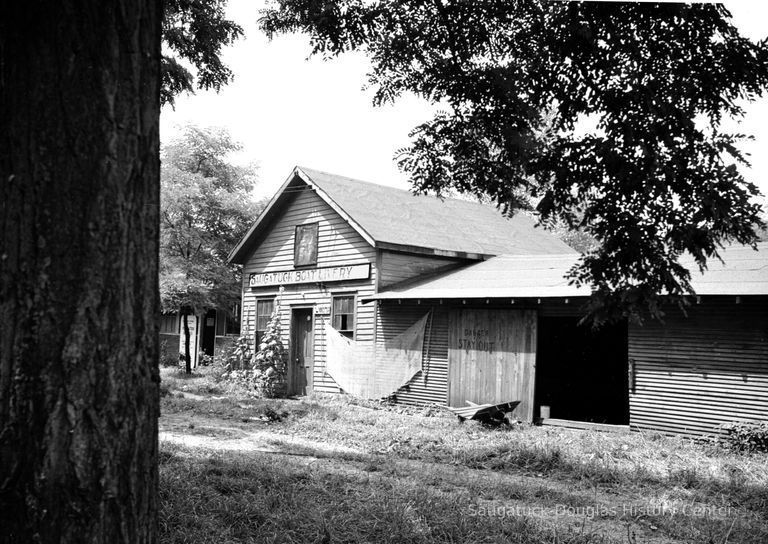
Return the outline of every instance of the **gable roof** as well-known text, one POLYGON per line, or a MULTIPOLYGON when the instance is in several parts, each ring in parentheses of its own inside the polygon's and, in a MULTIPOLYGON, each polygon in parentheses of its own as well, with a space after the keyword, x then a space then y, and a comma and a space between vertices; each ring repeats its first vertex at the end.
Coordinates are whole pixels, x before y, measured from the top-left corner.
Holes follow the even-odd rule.
POLYGON ((492 207, 474 202, 423 195, 415 195, 407 191, 297 166, 242 240, 230 253, 229 262, 242 263, 255 245, 261 232, 276 218, 283 202, 298 184, 306 184, 357 231, 368 243, 377 248, 436 255, 460 257, 478 260, 501 254, 554 254, 575 253, 569 246, 543 229, 535 227, 535 221, 519 213, 509 219, 492 207))
MULTIPOLYGON (((565 275, 578 259, 578 255, 566 254, 562 255, 505 255, 496 257, 420 281, 396 285, 384 292, 368 297, 364 300, 497 298, 534 298, 590 296, 590 287, 569 285, 565 275)), ((700 273, 692 257, 686 256, 679 261, 691 271, 691 283, 697 295, 768 295, 768 242, 759 242, 757 246, 758 251, 744 245, 730 245, 721 250, 720 254, 724 262, 714 259, 708 260, 708 269, 700 273)))

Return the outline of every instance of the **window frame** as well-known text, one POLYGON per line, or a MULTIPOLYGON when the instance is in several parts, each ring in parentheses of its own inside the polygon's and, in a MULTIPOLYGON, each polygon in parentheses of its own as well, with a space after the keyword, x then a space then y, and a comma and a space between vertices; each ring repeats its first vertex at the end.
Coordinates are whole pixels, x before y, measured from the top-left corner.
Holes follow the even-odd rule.
POLYGON ((337 292, 335 293, 331 293, 331 310, 330 321, 333 328, 341 334, 351 340, 355 340, 358 320, 357 301, 357 292, 337 292), (352 315, 352 324, 351 328, 343 329, 336 328, 336 318, 337 314, 335 301, 342 298, 351 298, 352 302, 352 313, 343 313, 342 315, 352 315))
POLYGON ((242 332, 242 312, 240 303, 233 304, 232 316, 228 313, 225 314, 224 319, 224 336, 240 336, 242 332))
POLYGON ((160 324, 160 334, 179 334, 179 325, 180 321, 178 313, 161 313, 160 324), (172 326, 168 327, 167 325, 172 318, 172 326))
POLYGON ((258 352, 261 338, 266 331, 266 327, 272 314, 274 312, 276 296, 265 296, 257 298, 255 301, 254 316, 254 352, 258 352), (266 316, 266 323, 264 329, 259 329, 259 320, 260 316, 259 311, 259 303, 264 303, 267 302, 271 302, 271 309, 268 316, 266 316))
POLYGON ((317 265, 318 258, 319 234, 319 222, 313 222, 296 225, 294 231, 294 268, 303 268, 317 265), (305 262, 300 262, 300 242, 301 238, 299 232, 309 228, 314 228, 314 247, 310 250, 309 259, 305 262))

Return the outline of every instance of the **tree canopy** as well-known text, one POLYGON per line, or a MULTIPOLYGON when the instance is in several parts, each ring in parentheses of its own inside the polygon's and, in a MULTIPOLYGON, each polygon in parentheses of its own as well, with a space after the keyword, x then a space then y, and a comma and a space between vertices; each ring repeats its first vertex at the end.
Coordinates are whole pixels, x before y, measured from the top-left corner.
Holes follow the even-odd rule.
POLYGON ((190 311, 214 308, 228 308, 240 300, 240 267, 226 263, 228 253, 244 235, 262 206, 252 201, 251 194, 256 178, 255 168, 231 165, 227 156, 241 147, 223 130, 186 126, 179 138, 162 148, 160 231, 160 289, 162 306, 164 311, 190 311))
POLYGON ((411 178, 415 191, 440 193, 448 188, 489 196, 507 213, 533 201, 544 224, 562 223, 597 240, 569 275, 574 282, 593 285, 594 294, 587 310, 594 323, 625 317, 661 316, 659 293, 668 293, 681 302, 690 289, 690 272, 678 264, 678 256, 689 251, 702 269, 726 242, 753 243, 760 226, 757 186, 745 179, 738 167, 749 163, 737 146, 744 135, 725 133, 722 120, 743 115, 741 104, 764 93, 768 84, 768 46, 741 37, 723 5, 587 2, 422 0, 413 3, 396 0, 316 2, 312 0, 274 0, 264 12, 260 24, 269 36, 298 31, 310 34, 313 53, 330 57, 354 50, 364 51, 373 63, 369 78, 376 104, 392 101, 407 91, 442 105, 444 110, 412 130, 412 144, 397 154, 398 164, 411 178))
POLYGON ((225 17, 226 0, 165 0, 162 33, 164 49, 161 66, 162 74, 161 103, 173 103, 173 98, 182 92, 193 92, 195 88, 219 90, 233 78, 231 70, 221 61, 221 50, 223 46, 230 44, 244 33, 242 27, 225 17))

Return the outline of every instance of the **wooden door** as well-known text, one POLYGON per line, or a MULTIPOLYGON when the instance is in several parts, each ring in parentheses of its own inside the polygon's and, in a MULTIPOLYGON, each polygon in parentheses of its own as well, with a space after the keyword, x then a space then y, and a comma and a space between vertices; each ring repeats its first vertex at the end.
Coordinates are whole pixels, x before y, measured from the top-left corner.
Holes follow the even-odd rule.
POLYGON ((524 421, 532 421, 535 379, 536 337, 536 312, 532 310, 484 310, 468 309, 452 311, 449 320, 449 367, 448 400, 450 406, 461 407, 468 401, 480 404, 489 403, 495 404, 520 400, 520 404, 514 412, 515 416, 524 421))
POLYGON ((313 323, 312 308, 293 309, 292 314, 291 359, 288 374, 288 395, 304 395, 312 389, 312 383, 314 347, 313 323))

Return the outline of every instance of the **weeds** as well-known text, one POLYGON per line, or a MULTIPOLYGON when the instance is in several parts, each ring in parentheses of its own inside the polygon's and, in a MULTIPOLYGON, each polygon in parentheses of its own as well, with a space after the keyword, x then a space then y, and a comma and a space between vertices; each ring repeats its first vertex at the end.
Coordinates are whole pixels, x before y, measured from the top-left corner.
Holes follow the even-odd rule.
POLYGON ((163 414, 183 414, 201 424, 189 434, 204 432, 218 420, 243 430, 243 436, 259 428, 270 435, 266 455, 222 453, 163 445, 160 455, 164 486, 175 491, 167 497, 165 542, 206 541, 208 529, 223 535, 219 541, 375 541, 390 530, 394 541, 431 542, 442 540, 486 542, 645 542, 649 533, 689 542, 768 542, 768 455, 733 452, 707 444, 651 433, 616 434, 523 426, 505 430, 486 428, 468 421, 462 425, 439 408, 413 408, 354 400, 340 395, 314 395, 298 400, 264 400, 243 396, 180 398, 172 393, 184 386, 199 393, 216 381, 206 373, 192 379, 172 377, 171 393, 163 398, 163 414), (467 512, 468 507, 486 505, 538 505, 551 510, 558 505, 577 509, 591 503, 609 509, 610 514, 589 521, 603 528, 595 533, 586 522, 581 529, 556 532, 536 515, 502 519, 472 518, 467 512), (663 510, 621 514, 625 506, 661 505, 663 510), (196 503, 204 519, 189 520, 180 511, 196 503), (704 514, 689 514, 691 508, 704 508, 704 514), (529 531, 523 536, 508 536, 515 530, 529 531), (184 491, 195 481, 202 489, 184 491), (431 505, 439 511, 426 511, 421 505, 431 505), (184 470, 190 479, 181 481, 184 470))

